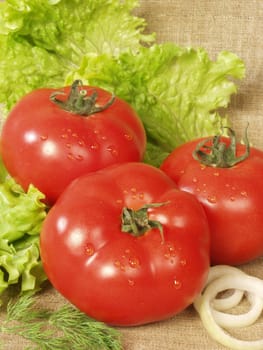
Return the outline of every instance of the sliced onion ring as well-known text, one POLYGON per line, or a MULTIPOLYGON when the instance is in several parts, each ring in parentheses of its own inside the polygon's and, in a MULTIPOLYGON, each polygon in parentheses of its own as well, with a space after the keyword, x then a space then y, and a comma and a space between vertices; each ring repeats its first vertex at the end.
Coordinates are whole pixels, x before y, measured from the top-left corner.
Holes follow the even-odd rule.
POLYGON ((194 306, 199 314, 204 326, 212 338, 230 349, 245 350, 263 350, 263 339, 253 340, 245 340, 237 339, 228 333, 223 328, 228 329, 235 327, 241 327, 250 325, 256 322, 259 317, 262 313, 263 307, 263 280, 246 274, 237 268, 228 266, 215 266, 210 269, 207 283, 201 295, 194 301, 194 306), (237 306, 237 301, 242 294, 247 296, 251 307, 248 312, 240 315, 234 315, 219 311, 215 308, 218 306, 220 310, 225 309, 226 311, 228 307, 237 306), (229 290, 239 290, 239 293, 233 292, 232 296, 224 298, 218 303, 214 302, 221 300, 216 297, 220 293, 229 290), (228 305, 226 308, 222 306, 225 300, 228 305))

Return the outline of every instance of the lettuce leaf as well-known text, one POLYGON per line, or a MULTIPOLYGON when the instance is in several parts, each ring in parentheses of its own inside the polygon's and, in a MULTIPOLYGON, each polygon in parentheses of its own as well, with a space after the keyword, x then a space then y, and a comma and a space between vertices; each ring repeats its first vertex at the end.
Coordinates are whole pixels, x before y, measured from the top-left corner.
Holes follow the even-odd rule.
POLYGON ((39 286, 46 278, 40 258, 39 247, 39 235, 43 221, 46 216, 46 205, 41 201, 45 196, 34 187, 30 186, 26 194, 22 189, 12 178, 6 177, 0 184, 0 209, 1 213, 0 218, 0 294, 4 292, 9 286, 21 282, 21 291, 32 290, 37 290, 39 286))
POLYGON ((128 102, 136 109, 144 124, 148 138, 148 149, 144 160, 155 165, 159 165, 163 158, 177 146, 191 139, 221 132, 221 127, 229 124, 228 116, 221 116, 217 110, 228 105, 232 94, 237 92, 237 87, 233 79, 240 79, 244 77, 245 69, 243 61, 233 53, 225 51, 220 53, 215 62, 210 59, 204 48, 183 48, 171 43, 155 44, 148 48, 141 47, 138 53, 125 52, 116 57, 107 54, 97 55, 85 55, 79 68, 69 73, 65 83, 70 83, 75 79, 80 79, 85 83, 96 86, 100 86, 111 91, 128 102))
POLYGON ((143 34, 146 24, 145 20, 132 15, 132 10, 138 6, 138 0, 46 0, 7 0, 0 4, 0 43, 1 47, 0 56, 0 102, 5 104, 7 113, 10 109, 23 95, 32 90, 41 87, 59 87, 63 85, 67 72, 78 67, 83 56, 88 53, 98 54, 107 53, 114 57, 125 51, 130 50, 135 53, 142 44, 146 45, 154 41, 154 35, 143 34))

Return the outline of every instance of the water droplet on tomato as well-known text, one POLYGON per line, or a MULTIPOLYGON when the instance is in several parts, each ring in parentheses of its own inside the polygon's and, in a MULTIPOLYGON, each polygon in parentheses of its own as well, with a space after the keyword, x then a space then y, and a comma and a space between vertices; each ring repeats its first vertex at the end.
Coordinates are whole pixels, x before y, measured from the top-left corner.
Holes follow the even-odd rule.
POLYGON ((192 181, 193 183, 197 183, 198 181, 199 180, 195 177, 193 177, 192 181))
POLYGON ((216 196, 212 195, 207 197, 207 201, 210 203, 215 204, 217 200, 216 196))
POLYGON ((48 138, 48 136, 46 135, 41 135, 40 138, 41 141, 46 141, 48 138))
POLYGON ((67 139, 68 137, 68 135, 66 134, 62 134, 61 137, 63 139, 67 139))
POLYGON ((240 193, 242 197, 248 197, 248 195, 246 191, 241 191, 240 193))
POLYGON ((68 153, 67 156, 68 159, 73 160, 74 159, 74 155, 72 153, 68 153))
POLYGON ((68 143, 66 143, 66 147, 69 148, 73 147, 72 146, 72 144, 68 143))
POLYGON ((138 259, 135 257, 130 257, 128 261, 128 262, 130 266, 130 267, 135 268, 139 267, 140 265, 139 259, 138 259))
POLYGON ((88 243, 85 248, 85 251, 86 255, 91 256, 94 254, 95 250, 94 246, 92 245, 94 244, 88 243))
POLYGON ((128 281, 129 286, 134 286, 135 285, 135 281, 130 279, 128 281))
POLYGON ((114 148, 116 147, 112 145, 110 146, 109 146, 105 149, 113 155, 111 156, 115 156, 114 157, 118 156, 118 152, 116 148, 114 148))
POLYGON ((90 147, 92 150, 96 150, 99 149, 99 144, 98 143, 94 143, 90 145, 90 147))
POLYGON ((181 259, 180 262, 181 267, 182 266, 186 266, 187 262, 186 259, 181 259))
POLYGON ((133 140, 133 136, 130 134, 124 134, 125 139, 129 140, 127 141, 132 141, 133 140))
POLYGON ((215 176, 219 176, 219 172, 214 172, 213 175, 215 176))
POLYGON ((180 289, 182 285, 182 284, 179 280, 175 279, 173 281, 173 285, 175 288, 176 289, 180 289))
POLYGON ((233 196, 231 196, 230 199, 230 201, 233 201, 231 202, 235 201, 235 197, 233 196))
POLYGON ((79 154, 75 156, 75 159, 79 161, 81 161, 85 158, 81 155, 79 154))
POLYGON ((79 146, 83 147, 85 144, 83 140, 79 140, 78 143, 79 146))

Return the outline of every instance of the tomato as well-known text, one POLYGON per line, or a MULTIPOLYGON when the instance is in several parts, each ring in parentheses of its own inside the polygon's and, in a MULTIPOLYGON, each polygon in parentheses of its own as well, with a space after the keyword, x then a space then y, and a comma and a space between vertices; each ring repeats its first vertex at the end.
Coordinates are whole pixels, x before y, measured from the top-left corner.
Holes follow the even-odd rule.
POLYGON ((87 174, 75 180, 69 185, 49 212, 44 223, 40 238, 41 257, 46 274, 54 287, 72 303, 89 316, 112 325, 128 326, 143 324, 171 317, 191 304, 204 285, 210 265, 209 254, 209 243, 210 237, 206 215, 201 205, 193 195, 178 190, 172 180, 159 169, 146 164, 133 162, 115 165, 96 172, 87 174))
MULTIPOLYGON (((200 143, 212 147, 211 139, 207 144, 204 138, 191 141, 175 149, 164 161, 160 168, 173 179, 180 189, 194 194, 203 206, 206 212, 211 232, 211 263, 237 265, 253 260, 263 254, 263 152, 250 146, 250 151, 247 155, 247 146, 236 142, 229 137, 221 137, 219 148, 223 147, 228 153, 227 158, 234 158, 230 154, 232 149, 239 161, 228 167, 212 166, 206 165, 193 157, 193 153, 200 143)), ((204 153, 210 154, 211 149, 206 147, 204 153)))
POLYGON ((140 161, 143 156, 146 143, 145 130, 136 112, 124 101, 117 97, 113 99, 110 93, 102 89, 95 87, 82 86, 77 80, 72 86, 64 87, 58 92, 54 89, 45 88, 36 90, 23 97, 16 105, 10 113, 3 127, 0 146, 4 163, 8 171, 25 190, 31 183, 45 194, 49 203, 54 203, 58 196, 73 179, 87 172, 94 171, 109 165, 129 161, 140 161))

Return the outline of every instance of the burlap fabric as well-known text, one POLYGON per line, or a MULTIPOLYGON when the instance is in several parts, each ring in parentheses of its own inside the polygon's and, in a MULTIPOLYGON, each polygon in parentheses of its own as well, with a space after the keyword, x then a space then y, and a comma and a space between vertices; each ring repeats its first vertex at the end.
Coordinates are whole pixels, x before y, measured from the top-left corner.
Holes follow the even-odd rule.
MULTIPOLYGON (((159 42, 168 41, 173 41, 180 45, 206 48, 211 57, 215 57, 221 50, 229 50, 237 54, 246 62, 246 77, 240 85, 238 93, 232 100, 228 112, 239 135, 243 133, 244 128, 249 120, 249 136, 253 144, 263 149, 263 36, 263 0, 156 0, 141 0, 140 6, 137 10, 137 14, 143 16, 149 24, 148 28, 150 32, 155 31, 159 42)), ((121 329, 123 337, 123 350, 219 350, 225 348, 210 339, 203 327, 201 322, 193 307, 189 308, 172 319, 145 326, 121 329)), ((40 305, 54 307, 64 302, 63 298, 56 293, 51 287, 43 291, 39 301, 40 305)), ((2 335, 1 337, 5 344, 4 349, 17 350, 25 349, 28 344, 19 337, 2 335)), ((241 267, 246 271, 263 279, 263 257, 254 262, 241 267)), ((259 323, 248 332, 240 330, 234 333, 244 338, 263 336, 263 314, 259 323)))

